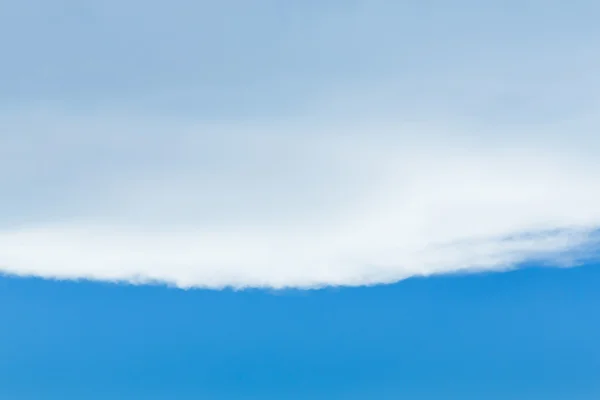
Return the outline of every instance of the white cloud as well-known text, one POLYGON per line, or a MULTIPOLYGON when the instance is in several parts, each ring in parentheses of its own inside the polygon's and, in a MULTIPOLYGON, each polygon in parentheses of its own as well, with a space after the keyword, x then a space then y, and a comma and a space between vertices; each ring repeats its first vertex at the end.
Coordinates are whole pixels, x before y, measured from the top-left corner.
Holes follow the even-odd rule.
POLYGON ((129 282, 160 281, 183 287, 315 287, 327 285, 356 285, 391 282, 413 276, 463 271, 502 270, 533 259, 561 265, 585 255, 595 243, 594 231, 600 227, 600 145, 592 133, 598 125, 586 118, 552 126, 526 126, 503 128, 451 121, 436 124, 375 119, 336 124, 305 120, 207 126, 181 120, 87 117, 73 118, 49 114, 0 117, 2 152, 0 181, 4 206, 0 214, 0 270, 6 273, 65 279, 86 278, 129 282))

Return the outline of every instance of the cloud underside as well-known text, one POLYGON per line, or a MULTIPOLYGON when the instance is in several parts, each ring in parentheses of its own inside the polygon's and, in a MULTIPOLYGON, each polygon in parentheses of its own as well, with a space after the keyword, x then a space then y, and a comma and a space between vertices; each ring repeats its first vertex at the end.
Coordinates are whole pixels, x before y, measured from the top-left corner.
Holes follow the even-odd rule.
POLYGON ((261 241, 250 235, 236 240, 230 238, 216 239, 210 235, 178 234, 165 233, 153 235, 143 233, 124 235, 114 232, 101 232, 80 228, 72 231, 26 232, 4 234, 0 239, 3 248, 10 247, 2 252, 4 263, 3 271, 8 274, 56 279, 83 279, 140 284, 166 284, 184 288, 283 288, 318 288, 330 286, 355 286, 392 283, 411 277, 441 274, 507 270, 528 261, 550 266, 573 266, 590 255, 590 251, 596 243, 590 239, 590 231, 572 230, 537 233, 514 238, 495 238, 472 240, 444 245, 425 246, 419 250, 402 248, 401 242, 398 247, 366 252, 367 247, 328 247, 335 239, 309 245, 291 240, 285 241, 274 239, 261 241))
POLYGON ((579 142, 562 140, 561 134, 530 135, 496 132, 470 134, 463 131, 387 122, 356 127, 317 129, 296 124, 282 133, 281 126, 257 129, 189 126, 151 123, 133 130, 144 133, 121 136, 109 133, 133 129, 121 121, 108 128, 104 120, 42 123, 55 128, 40 135, 36 128, 17 123, 10 126, 16 134, 2 143, 12 156, 3 158, 1 179, 7 192, 0 228, 0 271, 7 274, 63 279, 88 279, 137 283, 159 282, 182 287, 222 288, 227 287, 303 288, 390 283, 410 277, 449 273, 506 270, 532 260, 548 265, 574 265, 594 252, 600 219, 600 172, 595 143, 582 135, 579 142))

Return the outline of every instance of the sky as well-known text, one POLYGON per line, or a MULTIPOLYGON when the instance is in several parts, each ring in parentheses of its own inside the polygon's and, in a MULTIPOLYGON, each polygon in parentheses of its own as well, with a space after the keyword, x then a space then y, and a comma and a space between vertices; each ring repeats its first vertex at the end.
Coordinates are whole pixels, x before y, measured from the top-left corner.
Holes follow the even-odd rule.
POLYGON ((600 224, 600 116, 599 3, 588 0, 455 1, 309 0, 301 2, 224 0, 219 2, 176 0, 164 3, 132 0, 72 1, 0 0, 0 396, 13 399, 120 398, 388 398, 591 399, 600 396, 600 320, 593 312, 600 305, 598 259, 600 224))

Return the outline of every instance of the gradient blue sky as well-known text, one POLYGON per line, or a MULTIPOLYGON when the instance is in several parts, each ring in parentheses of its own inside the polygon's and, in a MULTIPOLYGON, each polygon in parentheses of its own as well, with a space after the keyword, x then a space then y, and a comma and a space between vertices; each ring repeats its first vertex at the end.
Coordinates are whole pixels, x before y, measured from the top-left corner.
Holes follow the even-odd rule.
POLYGON ((595 399, 600 397, 600 275, 598 265, 600 214, 600 134, 600 3, 591 1, 272 1, 43 1, 0 1, 0 273, 0 397, 10 399, 332 398, 435 399, 595 399))

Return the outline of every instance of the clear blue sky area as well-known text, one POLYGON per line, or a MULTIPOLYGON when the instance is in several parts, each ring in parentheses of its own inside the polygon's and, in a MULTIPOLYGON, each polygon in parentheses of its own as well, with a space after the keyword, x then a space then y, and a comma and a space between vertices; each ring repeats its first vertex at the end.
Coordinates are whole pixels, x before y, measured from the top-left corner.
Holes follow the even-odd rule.
POLYGON ((571 399, 592 400, 600 397, 600 270, 598 264, 574 269, 547 269, 529 268, 507 273, 408 280, 391 286, 301 291, 183 291, 161 287, 145 287, 3 278, 0 282, 0 398, 10 399, 280 399, 509 399, 540 400, 571 399))

